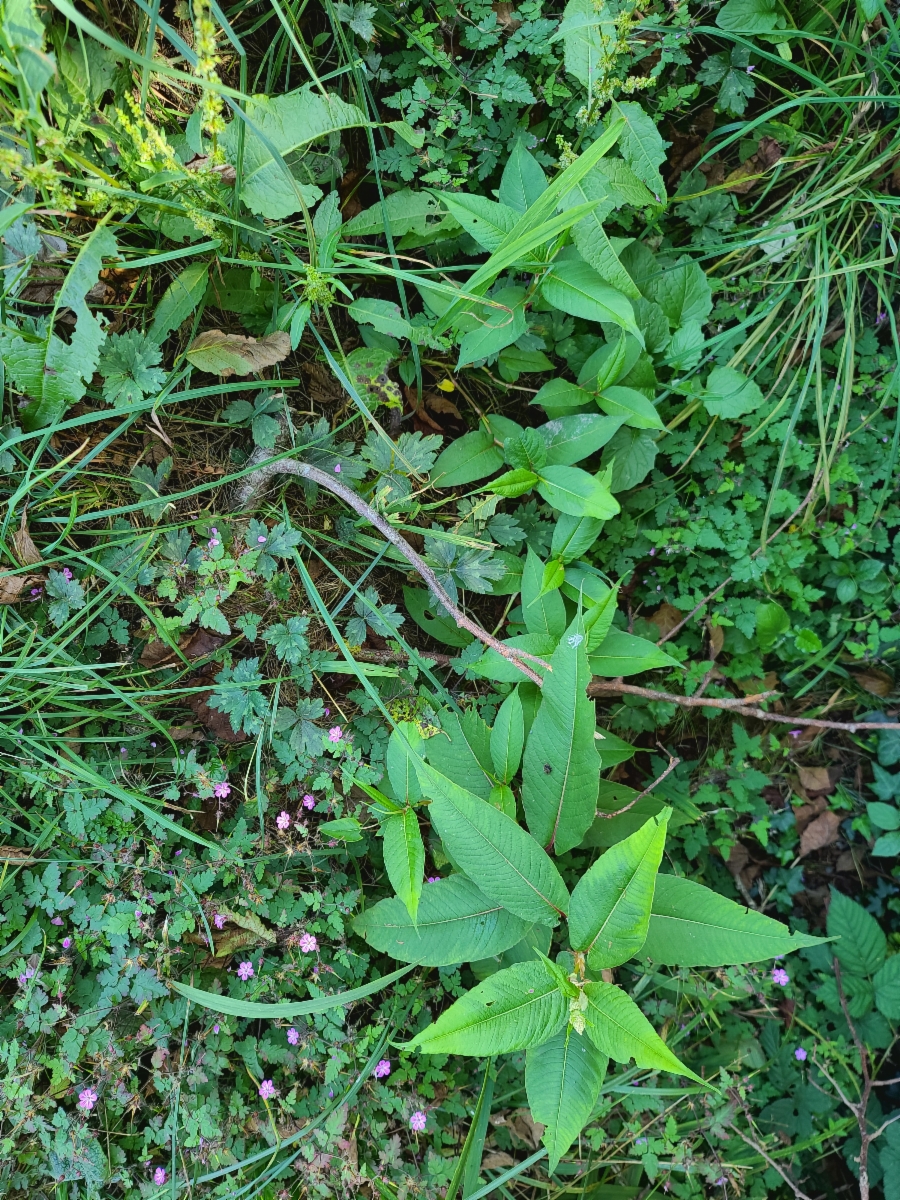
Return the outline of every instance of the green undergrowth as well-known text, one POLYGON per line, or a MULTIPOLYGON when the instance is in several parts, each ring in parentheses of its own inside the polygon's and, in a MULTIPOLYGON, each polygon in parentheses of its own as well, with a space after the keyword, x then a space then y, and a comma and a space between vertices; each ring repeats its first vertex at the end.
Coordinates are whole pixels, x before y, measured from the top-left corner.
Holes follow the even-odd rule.
POLYGON ((900 631, 897 306, 898 38, 893 5, 876 3, 481 3, 75 4, 0 3, 0 233, 3 255, 0 582, 0 1191, 50 1197, 560 1197, 626 1200, 900 1194, 897 1040, 900 1023, 900 752, 896 676, 900 631), (441 597, 372 523, 320 483, 257 469, 277 457, 305 463, 358 494, 435 572, 441 597), (503 655, 457 624, 443 597, 503 644, 503 655))

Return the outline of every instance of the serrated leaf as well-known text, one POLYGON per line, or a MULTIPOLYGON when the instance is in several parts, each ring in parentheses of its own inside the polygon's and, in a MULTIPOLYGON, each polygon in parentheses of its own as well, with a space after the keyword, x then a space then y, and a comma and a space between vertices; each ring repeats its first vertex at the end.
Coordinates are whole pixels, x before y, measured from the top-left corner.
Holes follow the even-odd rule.
POLYGON ((429 966, 446 966, 501 954, 519 943, 532 926, 486 896, 472 881, 459 873, 424 886, 414 922, 402 900, 394 898, 385 899, 357 916, 353 922, 354 930, 375 949, 402 961, 414 962, 429 966))
POLYGON ((900 955, 895 954, 887 959, 883 965, 876 973, 873 980, 875 992, 875 1004, 882 1015, 893 1021, 900 1020, 900 955))
POLYGON ((885 935, 875 918, 860 905, 832 887, 826 924, 827 934, 836 938, 835 953, 843 969, 852 974, 862 976, 873 976, 882 966, 886 958, 887 944, 885 935))
POLYGON ((533 1120, 545 1126, 542 1140, 548 1151, 550 1174, 554 1172, 562 1156, 573 1143, 590 1117, 598 1097, 609 1059, 599 1051, 591 1040, 568 1024, 548 1041, 527 1051, 525 1077, 527 1097, 533 1120))
POLYGON ((432 800, 429 815, 450 856, 492 898, 525 920, 552 925, 567 911, 569 896, 561 877, 551 860, 534 839, 513 820, 426 764, 420 770, 420 782, 424 795, 432 800))
POLYGON ((405 318, 399 305, 389 301, 366 297, 351 304, 348 309, 348 314, 359 323, 370 325, 378 331, 397 338, 411 338, 413 329, 409 321, 405 318))
POLYGON ((825 943, 828 939, 792 932, 784 924, 735 902, 693 881, 670 875, 658 875, 647 936, 640 955, 663 965, 694 966, 720 966, 762 961, 806 947, 825 943))
POLYGON ((279 331, 259 339, 233 334, 227 334, 219 330, 208 330, 198 336, 187 350, 185 356, 193 365, 204 371, 226 378, 234 374, 245 375, 258 372, 283 360, 290 352, 290 338, 287 333, 279 331))
POLYGON ((666 201, 666 190, 659 168, 666 158, 666 145, 652 117, 635 101, 612 101, 608 120, 624 119, 625 126, 620 136, 619 145, 622 156, 635 173, 648 186, 658 204, 666 201))
POLYGON ((417 816, 413 809, 407 808, 403 812, 386 816, 382 822, 385 869, 397 895, 406 908, 412 920, 416 921, 423 885, 425 851, 417 816))
MULTIPOLYGON (((500 779, 507 783, 513 778, 520 764, 524 745, 524 713, 518 689, 514 689, 500 706, 490 735, 490 749, 495 772, 500 779)), ((507 815, 515 816, 515 805, 513 800, 513 812, 507 815)))
POLYGON ((587 1033, 601 1053, 617 1062, 626 1064, 633 1058, 637 1066, 653 1070, 662 1070, 684 1075, 704 1085, 704 1080, 684 1066, 662 1040, 633 1000, 621 988, 602 982, 588 982, 583 986, 588 1003, 585 1015, 587 1033))
POLYGON ((686 261, 655 273, 645 284, 642 290, 647 298, 657 303, 663 310, 673 329, 678 329, 688 321, 694 321, 704 324, 712 309, 712 297, 709 283, 701 267, 693 261, 686 261))
POLYGON ((406 974, 412 968, 407 966, 369 982, 361 987, 304 1001, 271 1003, 250 1001, 206 991, 172 980, 167 981, 168 985, 194 1003, 216 1013, 254 1019, 291 1019, 298 1016, 320 1013, 351 1003, 380 991, 406 974))
POLYGON ((527 551, 525 567, 523 571, 521 593, 522 611, 527 632, 533 634, 541 634, 558 639, 565 633, 566 621, 565 603, 557 590, 543 592, 544 564, 529 546, 527 551))
POLYGON ((524 756, 522 798, 528 827, 539 843, 561 854, 578 845, 594 819, 599 783, 600 762, 595 746, 594 732, 596 724, 594 705, 585 694, 591 675, 586 652, 583 619, 579 616, 571 624, 550 659, 551 671, 545 673, 541 704, 527 739, 524 756))
POLYGON ((417 1035, 405 1046, 427 1053, 489 1056, 521 1050, 540 1044, 555 1034, 566 1019, 567 1002, 540 963, 522 963, 496 973, 457 1000, 438 1020, 417 1035))
POLYGON ((594 972, 619 965, 638 954, 647 936, 656 878, 665 845, 666 827, 671 810, 665 808, 659 816, 651 819, 633 834, 609 850, 582 876, 571 897, 569 919, 570 940, 573 949, 585 952, 588 965, 594 972))
POLYGON ((597 322, 611 322, 628 331, 643 345, 643 336, 636 324, 632 305, 626 295, 605 283, 599 274, 585 262, 572 259, 556 260, 541 284, 541 292, 544 299, 553 306, 570 315, 597 322))

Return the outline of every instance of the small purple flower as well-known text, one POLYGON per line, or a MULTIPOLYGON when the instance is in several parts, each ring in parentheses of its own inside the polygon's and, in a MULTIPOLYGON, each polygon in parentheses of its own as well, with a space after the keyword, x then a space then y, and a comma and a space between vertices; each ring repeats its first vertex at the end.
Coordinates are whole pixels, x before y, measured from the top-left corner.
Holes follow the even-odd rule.
POLYGON ((755 66, 753 65, 748 65, 746 69, 747 73, 753 73, 755 70, 755 66))
POLYGON ((215 538, 211 538, 208 543, 208 547, 211 548, 218 546, 220 544, 219 539, 215 538))
POLYGON ((143 913, 141 909, 135 909, 135 919, 139 921, 143 917, 143 913))
POLYGON ((98 1099, 98 1094, 88 1086, 79 1093, 79 1098, 78 1107, 85 1111, 91 1111, 95 1105, 98 1099))
POLYGON ((316 937, 309 933, 304 933, 299 940, 299 944, 300 950, 304 953, 312 953, 318 951, 318 943, 316 937))
POLYGON ((150 744, 151 748, 155 748, 157 747, 157 743, 155 741, 151 741, 150 744))
POLYGON ((71 947, 72 941, 71 937, 65 937, 62 941, 62 948, 67 949, 71 947))
POLYGON ((237 972, 238 976, 242 981, 247 981, 255 975, 254 968, 251 962, 247 961, 239 964, 237 972))
POLYGON ((216 783, 214 789, 215 798, 224 799, 230 795, 231 791, 230 785, 225 781, 216 783))
POLYGON ((410 1118, 410 1126, 413 1131, 418 1132, 425 1130, 427 1122, 427 1117, 425 1113, 421 1111, 415 1111, 410 1118))
POLYGON ((262 1099, 267 1100, 272 1099, 275 1094, 275 1088, 272 1081, 264 1079, 259 1088, 259 1094, 262 1099))
POLYGON ((299 1043, 300 1037, 298 1030, 292 1027, 287 1030, 287 1040, 290 1045, 296 1045, 299 1043))
POLYGON ((657 552, 657 548, 651 548, 649 552, 650 556, 655 556, 657 552))
POLYGON ((376 1065, 373 1071, 373 1076, 377 1079, 383 1078, 390 1074, 391 1070, 391 1065, 389 1060, 385 1059, 379 1061, 376 1065))
POLYGON ((278 829, 283 831, 289 828, 291 823, 291 819, 289 815, 285 810, 279 813, 276 819, 276 825, 278 829))
POLYGON ((434 876, 432 877, 427 877, 426 882, 431 883, 435 883, 441 880, 441 876, 434 876))
POLYGON ((153 1181, 156 1185, 161 1186, 165 1184, 167 1176, 166 1170, 161 1167, 157 1167, 153 1174, 153 1181))
POLYGON ((335 726, 328 730, 329 741, 333 743, 337 743, 341 741, 343 734, 340 726, 335 726))
POLYGON ((802 729, 798 729, 789 731, 789 737, 796 738, 800 736, 802 732, 802 729))
POLYGON ((257 544, 264 544, 267 542, 267 538, 261 534, 257 539, 257 544))
POLYGON ((331 711, 329 707, 325 707, 324 710, 324 714, 326 717, 329 716, 331 711))
POLYGON ((217 1035, 220 1031, 220 1026, 217 1022, 213 1027, 213 1033, 217 1035))
POLYGON ((227 919, 225 915, 218 913, 213 916, 213 921, 218 931, 223 929, 227 919))
POLYGON ((56 916, 51 919, 51 924, 56 926, 60 926, 63 924, 63 920, 60 916, 56 916))
POLYGON ((313 795, 309 794, 305 794, 302 801, 304 808, 309 809, 313 809, 315 805, 315 799, 313 795))
POLYGON ((123 746, 123 747, 120 748, 120 754, 122 755, 126 755, 127 753, 127 748, 123 746))
POLYGON ((338 474, 341 473, 341 466, 340 464, 336 464, 334 468, 334 472, 338 474))
POLYGON ((68 567, 64 567, 62 573, 67 581, 71 581, 73 578, 73 573, 68 567))
POLYGON ((772 980, 776 985, 784 987, 788 985, 790 978, 786 970, 782 968, 775 968, 772 972, 772 980))
POLYGON ((803 1047, 799 1047, 794 1051, 794 1056, 796 1060, 801 1062, 806 1061, 807 1057, 808 1057, 807 1052, 803 1047))
POLYGON ((36 587, 32 588, 30 594, 33 596, 39 596, 42 592, 42 588, 36 587))

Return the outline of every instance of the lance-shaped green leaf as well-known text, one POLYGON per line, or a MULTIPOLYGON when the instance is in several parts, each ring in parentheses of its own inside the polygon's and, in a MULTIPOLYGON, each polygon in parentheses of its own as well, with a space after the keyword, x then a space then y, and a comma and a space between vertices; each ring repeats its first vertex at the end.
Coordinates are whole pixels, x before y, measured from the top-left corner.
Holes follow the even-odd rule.
POLYGON ((602 643, 588 654, 593 675, 616 678, 662 667, 682 667, 680 663, 650 641, 611 627, 602 643))
POLYGON ((592 321, 614 323, 629 332, 644 346, 643 336, 635 321, 634 310, 628 297, 605 282, 595 270, 585 262, 574 259, 564 259, 555 262, 551 271, 545 276, 541 286, 541 294, 547 302, 570 315, 592 321))
POLYGON ((538 556, 529 546, 522 578, 521 598, 522 608, 526 628, 530 634, 542 634, 557 638, 561 637, 565 629, 566 623, 565 605, 558 591, 542 592, 544 565, 538 556))
POLYGON ((258 1019, 292 1019, 298 1016, 325 1012, 345 1004, 349 1004, 379 991, 400 978, 412 969, 409 965, 384 976, 380 977, 361 987, 334 994, 296 1002, 290 1001, 274 1003, 256 1002, 213 993, 173 980, 166 981, 168 985, 194 1003, 219 1014, 258 1019))
POLYGON ((415 768, 415 758, 421 757, 424 740, 418 726, 411 722, 400 722, 390 735, 386 752, 386 764, 390 781, 397 798, 402 804, 411 799, 416 800, 422 797, 415 768))
POLYGON ((593 702, 587 699, 586 689, 592 677, 586 653, 583 621, 579 616, 569 627, 550 660, 552 671, 545 673, 541 704, 525 746, 522 796, 528 827, 541 844, 561 854, 578 845, 594 819, 599 785, 600 760, 595 747, 595 715, 593 702))
POLYGON ((784 924, 735 902, 693 881, 670 875, 660 875, 657 879, 647 937, 640 954, 664 965, 693 966, 720 966, 761 961, 831 940, 791 931, 784 924))
POLYGON ((572 894, 569 917, 570 940, 573 950, 585 952, 589 968, 596 971, 618 965, 637 954, 646 939, 654 893, 654 886, 665 843, 666 827, 672 809, 665 809, 634 833, 607 851, 582 877, 572 894))
POLYGON ((499 955, 519 943, 533 927, 489 898, 467 877, 456 874, 426 886, 420 899, 417 916, 414 922, 402 902, 395 898, 385 899, 357 916, 353 923, 354 930, 375 949, 402 961, 414 962, 429 966, 445 966, 499 955))
POLYGON ((539 1045, 555 1034, 566 1020, 568 1003, 540 962, 525 962, 496 973, 457 1000, 438 1020, 421 1032, 405 1046, 418 1049, 426 1053, 488 1056, 518 1051, 539 1045))
POLYGON ((632 427, 642 429, 663 429, 664 424, 654 404, 640 392, 632 388, 610 385, 597 396, 597 404, 607 415, 624 419, 626 424, 632 427))
POLYGON ((479 195, 441 191, 434 195, 476 242, 490 253, 498 248, 516 224, 520 214, 506 205, 479 195))
POLYGON ((388 877, 397 895, 415 922, 423 885, 425 855, 423 842, 417 816, 413 809, 407 808, 400 813, 387 815, 382 822, 384 842, 384 861, 388 877))
POLYGON ((426 764, 419 769, 423 794, 432 800, 429 815, 450 856, 485 893, 524 920, 552 925, 567 911, 569 896, 561 877, 551 859, 534 839, 512 819, 426 764))
POLYGON ((533 1119, 546 1127, 541 1139, 548 1150, 550 1173, 554 1171, 561 1157, 572 1144, 590 1117, 598 1097, 609 1060, 587 1036, 578 1033, 569 1023, 548 1041, 527 1051, 526 1064, 526 1091, 533 1119))
POLYGON ((178 327, 196 308, 207 290, 209 263, 203 260, 191 264, 179 273, 168 287, 157 305, 149 335, 152 340, 161 344, 172 330, 178 327))
POLYGON ((616 515, 621 507, 604 482, 578 467, 559 465, 549 465, 542 468, 536 486, 541 497, 561 512, 578 517, 586 516, 606 520, 616 515))
POLYGON ((515 774, 520 764, 524 743, 524 714, 521 699, 517 689, 511 692, 499 709, 491 732, 490 749, 495 771, 501 780, 508 782, 515 774))
POLYGON ((429 739, 424 747, 425 756, 431 765, 465 789, 484 799, 489 797, 492 784, 489 775, 493 766, 490 749, 490 730, 474 709, 460 715, 444 709, 440 715, 442 730, 429 739))
POLYGON ((583 988, 589 1004, 585 1012, 586 1032, 600 1051, 618 1063, 627 1063, 633 1058, 637 1066, 653 1070, 663 1070, 688 1076, 701 1084, 705 1081, 685 1067, 666 1045, 633 1000, 621 988, 601 982, 587 982, 583 988))

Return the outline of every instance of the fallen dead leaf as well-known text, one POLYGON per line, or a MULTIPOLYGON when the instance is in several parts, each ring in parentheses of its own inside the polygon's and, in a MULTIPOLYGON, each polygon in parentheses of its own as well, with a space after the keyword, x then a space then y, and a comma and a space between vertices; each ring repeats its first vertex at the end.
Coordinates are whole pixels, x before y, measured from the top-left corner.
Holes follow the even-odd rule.
POLYGON ((675 628, 683 618, 684 614, 672 605, 664 602, 655 612, 649 615, 648 620, 657 626, 660 632, 660 636, 665 636, 675 628))
POLYGON ((201 333, 193 342, 186 352, 186 358, 195 366, 204 371, 227 378, 234 374, 245 375, 258 372, 283 360, 291 352, 290 337, 286 332, 278 331, 259 339, 235 334, 227 334, 220 330, 213 329, 201 333))
POLYGON ((12 534, 11 539, 16 558, 21 566, 35 565, 42 562, 41 555, 28 531, 26 523, 26 513, 23 512, 20 524, 19 530, 12 534))
POLYGON ((440 393, 429 393, 424 396, 426 406, 434 412, 454 415, 462 420, 460 411, 453 401, 446 396, 440 393))
MULTIPOLYGON (((179 649, 187 660, 195 661, 213 654, 223 643, 224 639, 220 636, 203 629, 198 628, 182 636, 179 642, 179 649)), ((139 662, 146 667, 159 667, 165 665, 174 665, 182 660, 168 644, 154 638, 144 646, 139 662)))
POLYGON ((43 577, 39 575, 3 573, 0 576, 0 605, 17 603, 31 599, 31 588, 43 584, 43 577))
POLYGON ((481 1163, 481 1170, 503 1169, 514 1165, 516 1160, 510 1155, 502 1151, 491 1151, 484 1156, 481 1163))
POLYGON ((863 688, 871 694, 881 697, 887 697, 893 689, 893 679, 889 673, 876 668, 872 668, 866 671, 853 675, 854 680, 863 688))
POLYGON ((709 626, 709 637, 710 657, 713 659, 717 658, 724 645, 724 628, 716 625, 709 626))
POLYGON ((827 809, 827 799, 823 796, 812 802, 808 801, 799 806, 793 808, 798 830, 801 834, 806 827, 819 815, 827 809))
POLYGON ((505 0, 494 0, 491 7, 497 18, 497 25, 506 33, 511 34, 522 25, 522 21, 516 14, 515 6, 505 0))
MULTIPOLYGON (((218 737, 227 742, 238 743, 246 740, 246 735, 241 732, 235 732, 227 715, 209 706, 207 702, 213 691, 211 685, 208 690, 198 693, 193 693, 186 698, 185 703, 199 720, 218 737)), ((214 683, 211 678, 205 676, 192 681, 193 686, 200 686, 214 683)))
POLYGON ((829 794, 834 790, 827 767, 809 767, 799 766, 798 771, 800 783, 807 793, 821 792, 829 794))
POLYGON ((31 854, 27 849, 6 845, 0 845, 0 863, 10 863, 27 865, 40 860, 31 854))
POLYGON ((800 852, 801 857, 805 856, 810 853, 824 848, 834 843, 837 839, 842 818, 839 814, 832 811, 828 811, 821 814, 806 827, 801 835, 800 852))
POLYGON ((753 677, 735 681, 740 689, 747 695, 753 695, 776 689, 778 681, 777 672, 768 672, 761 678, 757 677, 753 677))

